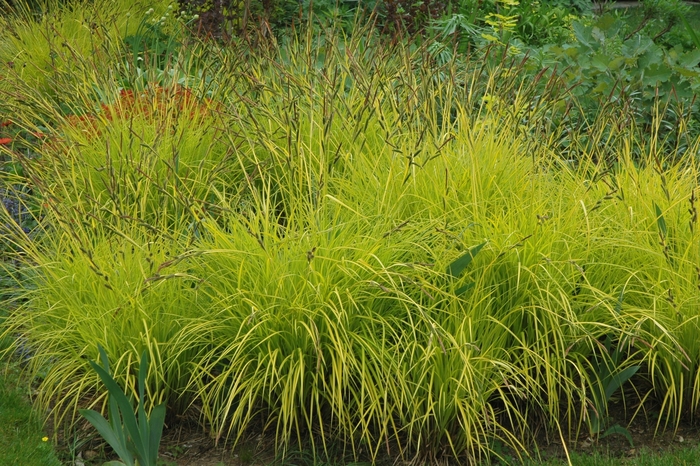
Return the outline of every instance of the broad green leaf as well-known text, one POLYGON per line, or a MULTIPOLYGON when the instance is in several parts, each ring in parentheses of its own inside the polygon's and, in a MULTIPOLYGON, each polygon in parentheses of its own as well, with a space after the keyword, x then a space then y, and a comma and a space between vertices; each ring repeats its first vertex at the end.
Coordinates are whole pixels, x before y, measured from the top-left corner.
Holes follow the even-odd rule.
POLYGON ((118 438, 119 443, 123 445, 127 444, 127 440, 126 435, 122 426, 121 415, 119 411, 118 404, 115 398, 110 396, 109 399, 109 409, 110 417, 109 421, 112 428, 118 438))
POLYGON ((653 41, 649 38, 645 36, 636 35, 624 43, 623 47, 620 55, 627 58, 636 57, 643 54, 655 45, 653 41))
POLYGON ((109 360, 106 353, 104 349, 101 345, 98 344, 98 350, 100 354, 100 358, 102 362, 102 366, 107 373, 111 375, 110 367, 109 364, 109 360))
POLYGON ((148 419, 145 410, 144 402, 145 396, 145 379, 147 375, 149 362, 147 350, 144 350, 141 357, 138 375, 138 390, 139 394, 138 413, 139 432, 142 448, 137 451, 137 456, 142 464, 146 465, 155 464, 151 461, 152 451, 149 442, 150 436, 148 419))
MULTIPOLYGON (((109 396, 109 409, 110 417, 109 422, 119 444, 124 446, 125 450, 127 443, 127 436, 122 426, 122 417, 119 411, 118 403, 116 398, 112 396, 109 396)), ((103 366, 107 374, 111 375, 109 361, 104 348, 100 345, 98 345, 98 349, 103 366)))
POLYGON ((576 47, 565 47, 563 50, 563 55, 570 58, 574 58, 575 60, 579 54, 580 53, 578 48, 576 47))
POLYGON ((598 29, 608 37, 613 37, 617 35, 622 27, 624 23, 614 16, 612 15, 604 15, 599 17, 595 24, 595 28, 593 29, 598 29))
POLYGON ((700 37, 698 36, 693 28, 684 16, 681 16, 681 19, 685 27, 695 46, 699 49, 700 49, 700 37))
POLYGON ((650 85, 652 86, 668 81, 672 75, 672 71, 667 65, 662 63, 658 64, 654 63, 649 65, 644 71, 644 76, 643 81, 646 85, 650 85))
MULTIPOLYGON (((119 411, 119 406, 116 397, 109 396, 109 401, 110 423, 113 429, 118 436, 121 444, 126 445, 126 434, 122 428, 121 415, 119 411)), ((101 345, 98 345, 98 350, 100 354, 100 358, 102 362, 102 366, 107 374, 111 375, 109 360, 104 349, 101 345)))
POLYGON ((106 419, 94 410, 82 409, 78 411, 84 417, 94 426, 103 438, 112 448, 117 455, 125 462, 127 466, 134 466, 134 461, 133 457, 127 448, 126 444, 120 441, 120 436, 116 434, 106 419))
POLYGON ((608 94, 615 88, 616 84, 615 80, 610 77, 606 75, 600 75, 598 79, 597 85, 592 89, 590 91, 591 94, 608 94))
POLYGON ((151 449, 151 464, 155 465, 157 461, 159 447, 162 436, 162 432, 166 413, 165 405, 161 404, 153 409, 150 414, 149 425, 149 435, 148 444, 151 449))
POLYGON ((594 40, 598 42, 603 43, 606 39, 604 31, 599 28, 600 27, 594 26, 591 31, 591 35, 594 40))
POLYGON ((485 242, 474 247, 461 256, 450 264, 447 269, 447 273, 452 276, 456 277, 460 276, 473 259, 483 247, 487 243, 485 242))
MULTIPOLYGON (((590 429, 593 434, 599 434, 602 429, 600 417, 594 410, 590 409, 588 411, 590 422, 590 429)), ((598 407, 599 410, 602 407, 598 407)))
MULTIPOLYGON (((673 81, 678 81, 677 79, 673 79, 669 84, 671 88, 669 90, 669 94, 671 91, 680 99, 685 99, 690 101, 694 98, 695 94, 692 89, 691 85, 689 81, 675 82, 673 81)), ((700 79, 700 72, 697 72, 693 78, 695 80, 700 79)))
POLYGON ((456 290, 455 289, 455 294, 459 296, 469 290, 475 286, 475 283, 473 282, 466 284, 456 290))
POLYGON ((116 400, 122 415, 122 420, 126 431, 133 442, 137 452, 142 452, 144 448, 141 440, 136 417, 133 412, 133 408, 121 388, 111 376, 100 366, 93 361, 89 361, 95 371, 96 371, 107 388, 109 392, 110 397, 114 397, 116 400))
POLYGON ((620 292, 617 303, 616 304, 615 310, 616 314, 620 314, 622 309, 624 297, 624 291, 625 291, 624 287, 623 287, 620 292))
POLYGON ((700 70, 697 68, 689 68, 681 66, 675 66, 674 71, 680 76, 686 78, 690 78, 696 80, 700 77, 700 70))
POLYGON ((592 46, 593 40, 591 33, 591 28, 583 25, 580 21, 574 21, 572 24, 573 33, 579 43, 589 48, 592 46))
POLYGON ((632 438, 630 433, 627 429, 617 424, 607 429, 604 433, 600 435, 600 439, 614 434, 623 435, 629 442, 630 446, 634 446, 632 438))
POLYGON ((605 54, 601 52, 598 52, 591 57, 591 66, 592 66, 599 71, 607 71, 610 67, 610 58, 605 54))
POLYGON ((639 370, 640 366, 631 366, 612 376, 609 382, 605 388, 605 396, 606 400, 609 400, 614 392, 623 384, 628 380, 639 370))
POLYGON ((609 61, 608 66, 609 70, 616 70, 622 66, 626 63, 627 58, 622 56, 619 56, 609 61))
POLYGON ((651 47, 639 56, 638 63, 639 68, 644 70, 653 64, 662 64, 662 60, 663 54, 657 47, 651 47))
POLYGON ((679 59, 679 65, 686 68, 697 68, 700 64, 700 48, 696 49, 688 52, 682 55, 679 59))
POLYGON ((657 225, 660 233, 664 238, 667 237, 667 228, 663 213, 659 206, 655 203, 653 203, 656 212, 657 220, 657 225))

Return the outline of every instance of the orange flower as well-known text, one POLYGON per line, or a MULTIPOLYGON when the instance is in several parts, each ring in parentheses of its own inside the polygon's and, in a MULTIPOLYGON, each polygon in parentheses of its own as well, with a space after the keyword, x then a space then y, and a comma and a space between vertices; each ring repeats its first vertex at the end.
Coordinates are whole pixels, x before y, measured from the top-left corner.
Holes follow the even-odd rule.
POLYGON ((12 122, 11 120, 6 120, 8 121, 0 122, 0 127, 4 127, 9 126, 13 123, 12 122))
POLYGON ((117 101, 111 104, 100 104, 99 116, 95 113, 79 115, 67 115, 67 123, 72 126, 93 136, 100 134, 100 127, 105 120, 111 121, 115 119, 128 119, 138 115, 151 119, 162 117, 167 113, 170 107, 187 113, 192 120, 198 119, 211 114, 212 110, 216 111, 220 110, 218 104, 207 98, 200 99, 188 88, 178 85, 169 87, 153 86, 152 92, 121 89, 117 101))
POLYGON ((12 139, 10 138, 0 138, 0 145, 6 145, 12 142, 12 139))

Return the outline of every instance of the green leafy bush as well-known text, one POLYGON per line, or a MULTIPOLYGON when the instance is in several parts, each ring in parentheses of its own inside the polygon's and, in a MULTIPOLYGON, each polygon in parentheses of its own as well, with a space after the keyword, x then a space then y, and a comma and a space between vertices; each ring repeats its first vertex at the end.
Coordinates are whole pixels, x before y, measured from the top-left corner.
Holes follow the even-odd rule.
MULTIPOLYGON (((565 2, 504 0, 470 1, 463 0, 452 3, 451 13, 463 16, 471 25, 484 27, 489 30, 489 34, 500 38, 504 43, 514 38, 529 46, 538 46, 550 43, 559 43, 566 40, 569 34, 571 21, 578 18, 581 12, 565 2)), ((583 9, 586 13, 589 8, 583 9)))
POLYGON ((217 39, 229 40, 233 37, 247 34, 252 31, 265 35, 275 34, 280 30, 291 25, 295 17, 299 16, 301 3, 297 0, 265 0, 253 2, 241 0, 227 0, 214 2, 210 0, 179 0, 179 9, 197 17, 194 29, 200 35, 217 39))
POLYGON ((533 74, 545 68, 558 71, 571 88, 572 94, 577 97, 584 117, 590 119, 601 107, 601 102, 618 102, 617 107, 624 110, 628 117, 638 125, 647 129, 648 134, 657 134, 659 143, 665 143, 672 147, 681 147, 680 153, 684 154, 687 141, 685 134, 696 135, 699 128, 692 123, 700 108, 694 97, 700 90, 700 49, 688 51, 676 50, 665 50, 648 37, 638 34, 624 39, 625 23, 611 15, 605 15, 593 21, 573 23, 572 28, 574 40, 560 45, 547 45, 530 53, 533 60, 526 65, 533 74), (679 126, 681 121, 691 122, 690 126, 679 126), (658 134, 652 130, 658 123, 658 134))

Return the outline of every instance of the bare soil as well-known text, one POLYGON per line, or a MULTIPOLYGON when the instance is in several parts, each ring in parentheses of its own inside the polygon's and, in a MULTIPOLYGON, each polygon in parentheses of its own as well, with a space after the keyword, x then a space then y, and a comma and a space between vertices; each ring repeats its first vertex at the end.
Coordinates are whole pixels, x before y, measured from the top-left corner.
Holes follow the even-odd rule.
MULTIPOLYGON (((566 452, 591 453, 598 452, 610 457, 625 459, 631 459, 652 453, 661 453, 700 446, 700 428, 689 423, 682 423, 676 430, 671 426, 658 425, 651 414, 639 414, 631 423, 625 422, 622 407, 613 407, 608 425, 618 424, 628 429, 632 437, 633 445, 623 435, 612 435, 600 439, 592 438, 584 428, 575 441, 568 441, 565 449, 558 435, 541 432, 531 448, 532 457, 545 459, 558 458, 566 460, 566 452)), ((314 459, 310 452, 290 454, 283 461, 275 453, 273 437, 252 434, 243 439, 233 448, 229 445, 216 444, 214 440, 193 423, 184 422, 165 431, 161 447, 162 466, 256 466, 280 464, 291 465, 314 465, 314 459)), ((95 447, 96 443, 91 443, 79 452, 75 466, 88 466, 102 464, 106 457, 95 447)), ((404 461, 384 455, 377 463, 388 465, 416 465, 416 461, 404 461)), ((346 464, 354 462, 350 454, 343 457, 320 461, 327 464, 346 464)), ((439 464, 460 464, 460 462, 444 458, 439 464)), ((515 459, 515 453, 504 451, 504 459, 515 459)), ((370 464, 367 457, 364 462, 353 465, 370 464)))

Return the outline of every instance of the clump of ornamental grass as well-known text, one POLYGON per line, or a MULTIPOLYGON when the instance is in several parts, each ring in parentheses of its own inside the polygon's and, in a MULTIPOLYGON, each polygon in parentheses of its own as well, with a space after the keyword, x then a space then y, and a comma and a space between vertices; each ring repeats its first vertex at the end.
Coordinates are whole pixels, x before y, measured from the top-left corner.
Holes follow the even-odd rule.
POLYGON ((35 125, 52 127, 37 116, 50 117, 57 106, 63 115, 94 112, 100 103, 111 104, 108 89, 116 87, 142 91, 150 85, 170 86, 176 84, 190 88, 210 81, 200 67, 198 76, 191 75, 193 62, 197 61, 197 49, 188 39, 187 30, 193 18, 175 10, 173 2, 80 2, 72 5, 51 0, 46 2, 41 8, 32 9, 18 1, 17 13, 0 18, 0 27, 7 32, 0 43, 0 96, 0 113, 29 114, 35 125), (82 109, 79 97, 90 95, 90 106, 82 109), (38 100, 33 93, 22 92, 26 89, 42 91, 38 100))
MULTIPOLYGON (((215 127, 219 112, 213 100, 203 96, 204 90, 191 88, 193 81, 181 79, 191 70, 187 61, 169 63, 175 71, 162 80, 153 69, 146 74, 123 65, 127 52, 120 45, 97 54, 80 55, 78 39, 65 42, 75 59, 72 69, 50 68, 57 80, 49 80, 49 92, 14 71, 12 77, 14 102, 7 103, 14 124, 22 129, 4 154, 20 173, 1 173, 8 187, 4 195, 26 205, 27 216, 33 216, 38 226, 28 233, 7 216, 4 220, 4 243, 26 267, 12 276, 20 292, 10 294, 12 301, 6 301, 17 319, 5 326, 4 333, 17 339, 15 347, 28 361, 28 368, 32 374, 43 374, 38 403, 45 408, 51 404, 55 423, 74 422, 78 407, 105 402, 105 394, 95 393, 99 383, 86 364, 101 343, 115 362, 115 378, 135 392, 133 363, 145 349, 153 362, 148 376, 149 406, 163 401, 181 412, 189 403, 186 393, 191 365, 188 355, 197 348, 184 342, 175 343, 185 316, 195 311, 196 290, 178 298, 177 287, 193 291, 199 281, 173 266, 189 241, 196 236, 198 221, 206 214, 211 190, 226 191, 234 179, 216 175, 227 157, 218 141, 225 136, 215 127), (178 352, 159 352, 168 340, 178 352), (160 276, 162 264, 170 264, 170 277, 160 276), (180 285, 165 279, 181 277, 180 285)), ((53 13, 70 23, 75 12, 64 9, 53 13)), ((25 18, 14 26, 29 29, 38 25, 25 18)), ((120 30, 111 37, 102 37, 118 43, 120 30)), ((7 48, 14 43, 9 39, 1 44, 7 48)))
MULTIPOLYGON (((18 162, 32 190, 41 191, 44 223, 62 222, 69 231, 90 222, 92 226, 107 220, 118 232, 124 222, 156 231, 165 224, 182 220, 186 226, 175 234, 195 229, 197 220, 207 208, 209 193, 217 185, 212 176, 228 156, 216 141, 224 137, 236 138, 214 127, 220 110, 212 98, 211 78, 202 69, 192 69, 201 50, 196 46, 182 50, 162 64, 140 43, 139 57, 123 36, 134 38, 133 27, 147 30, 154 13, 151 7, 143 15, 142 22, 130 28, 129 11, 111 21, 127 21, 124 27, 107 28, 109 21, 101 20, 101 40, 109 45, 100 49, 82 50, 79 43, 86 37, 80 36, 64 43, 63 58, 72 65, 65 69, 53 65, 42 71, 53 76, 45 85, 37 87, 35 82, 15 70, 8 75, 12 90, 2 108, 16 116, 12 119, 20 129, 12 144, 13 162, 18 162)), ((40 18, 52 24, 74 21, 74 10, 58 7, 40 18)), ((30 31, 38 24, 23 16, 16 24, 30 31)), ((87 10, 96 16, 112 10, 97 7, 87 10)), ((29 64, 35 68, 42 68, 29 57, 29 64)), ((163 28, 166 20, 160 19, 156 25, 163 28)), ((9 40, 3 46, 20 46, 9 40)))
POLYGON ((121 90, 111 105, 102 104, 99 112, 59 119, 56 135, 43 143, 39 160, 25 159, 25 171, 35 182, 35 187, 45 193, 47 207, 53 210, 52 219, 65 224, 64 228, 71 230, 92 221, 90 228, 102 222, 119 227, 124 221, 167 234, 186 234, 195 230, 198 219, 203 216, 212 200, 212 191, 231 184, 234 180, 216 176, 222 164, 228 163, 222 132, 214 127, 216 110, 211 102, 199 99, 188 90, 181 90, 175 86, 164 89, 157 87, 138 92, 121 90))
POLYGON ((207 210, 209 192, 218 186, 210 180, 225 157, 217 143, 214 108, 187 91, 171 87, 166 91, 156 87, 137 95, 112 89, 116 100, 87 115, 63 117, 56 110, 50 136, 30 147, 28 152, 7 152, 22 168, 23 177, 15 175, 11 181, 18 191, 30 191, 28 211, 39 225, 28 234, 6 217, 5 230, 16 259, 26 264, 20 273, 13 273, 20 292, 12 296, 13 319, 7 321, 5 334, 16 338, 16 347, 28 361, 29 372, 43 375, 37 401, 44 408, 51 406, 55 424, 74 423, 78 408, 93 405, 105 406, 106 394, 95 393, 100 384, 87 363, 101 344, 111 357, 116 381, 136 393, 134 364, 145 349, 152 362, 149 370, 147 407, 165 402, 176 412, 183 412, 193 398, 188 398, 192 356, 199 348, 180 339, 183 324, 196 315, 198 279, 177 266, 180 254, 187 254, 187 246, 197 235, 199 221, 207 210))
MULTIPOLYGON (((83 2, 68 4, 53 0, 48 0, 39 8, 32 8, 18 1, 15 14, 3 15, 0 19, 0 25, 5 33, 0 44, 0 61, 5 69, 0 68, 0 72, 8 78, 17 75, 31 86, 47 91, 53 88, 52 81, 62 81, 83 72, 88 63, 98 67, 91 69, 95 76, 100 76, 107 71, 109 60, 116 50, 122 47, 121 39, 137 32, 141 22, 159 18, 169 12, 167 2, 83 2), (92 55, 93 60, 87 60, 92 55)), ((7 78, 0 86, 2 90, 12 95, 14 81, 7 78)), ((63 89, 66 95, 70 95, 70 89, 63 89)))
MULTIPOLYGON (((282 79, 271 79, 264 69, 253 68, 259 90, 246 118, 256 122, 264 116, 269 125, 255 125, 248 134, 267 149, 262 157, 253 144, 243 155, 252 153, 257 167, 241 210, 239 200, 227 211, 240 212, 223 228, 213 228, 198 248, 210 293, 225 311, 196 328, 229 333, 229 337, 206 336, 209 340, 226 342, 214 348, 205 364, 216 377, 202 385, 207 417, 219 434, 242 431, 258 408, 283 442, 321 428, 330 410, 330 432, 379 448, 397 441, 399 453, 437 451, 446 446, 477 456, 488 453, 488 442, 499 436, 515 447, 528 433, 527 418, 544 416, 547 427, 561 430, 564 419, 575 432, 592 416, 589 408, 600 383, 596 361, 607 358, 603 341, 611 337, 625 355, 616 372, 643 362, 657 374, 656 357, 683 351, 668 326, 668 315, 633 299, 638 291, 621 292, 638 272, 627 267, 627 259, 611 260, 626 232, 609 229, 607 215, 591 228, 591 214, 613 199, 616 191, 603 176, 609 168, 591 155, 571 171, 547 150, 522 157, 528 141, 516 125, 522 112, 500 96, 501 107, 485 105, 479 114, 453 103, 451 121, 434 117, 447 109, 435 109, 435 102, 460 102, 449 87, 424 78, 412 58, 384 63, 391 88, 381 86, 382 74, 363 75, 354 50, 348 46, 346 68, 317 55, 276 70, 282 79), (330 396, 328 387, 335 352, 348 364, 357 357, 339 337, 346 314, 337 309, 355 311, 373 323, 369 341, 380 339, 381 350, 363 351, 355 373, 345 365, 340 371, 351 388, 335 381, 330 396), (436 285, 446 278, 450 246, 461 252, 488 239, 478 258, 489 257, 475 272, 475 288, 466 297, 436 285), (464 353, 441 365, 426 357, 428 349, 444 356, 465 347, 484 352, 479 363, 495 368, 495 380, 482 371, 476 380, 493 380, 479 411, 469 410, 462 402, 467 399, 464 370, 473 367, 464 353), (382 225, 381 241, 408 235, 413 248, 377 247, 371 261, 336 251, 347 226, 352 230, 352 253, 361 239, 380 240, 376 225, 382 225), (357 87, 345 87, 344 106, 338 111, 317 83, 330 75, 340 83, 357 82, 357 87), (479 330, 445 348, 441 334, 456 339, 467 323, 479 330), (362 133, 332 131, 345 122, 363 122, 362 133), (348 296, 345 273, 365 287, 348 296), (384 393, 376 393, 377 379, 392 380, 384 393), (333 303, 308 301, 318 294, 333 296, 333 303), (323 279, 336 277, 337 284, 316 277, 314 265, 324 268, 323 279), (367 230, 354 226, 345 215, 367 224, 367 230), (398 311, 398 322, 383 323, 398 311), (356 393, 360 401, 341 394, 356 393), (343 264, 339 275, 332 264, 343 264), (406 266, 411 272, 393 272, 406 266), (231 278, 219 273, 231 269, 231 278)), ((622 150, 617 161, 619 173, 637 172, 630 153, 622 150)), ((659 251, 631 248, 641 264, 659 251)), ((645 217, 641 225, 648 236, 656 225, 645 217)), ((680 357, 665 360, 677 369, 685 366, 680 357)), ((692 179, 667 171, 679 185, 692 179)), ((637 141, 622 134, 618 139, 636 147, 637 141)), ((662 176, 662 172, 646 171, 643 176, 662 176)), ((666 404, 674 414, 679 404, 666 404)), ((355 326, 350 334, 362 339, 355 326)))
POLYGON ((494 456, 498 442, 523 455, 536 429, 545 428, 566 442, 606 421, 607 402, 660 402, 660 427, 677 424, 683 412, 698 410, 697 286, 697 169, 694 160, 679 161, 635 137, 635 129, 601 120, 583 132, 560 133, 551 122, 553 108, 561 103, 554 78, 543 96, 519 80, 510 63, 434 64, 424 50, 382 45, 367 30, 342 39, 329 32, 291 37, 285 44, 256 53, 212 48, 206 60, 222 65, 211 110, 200 92, 184 111, 176 98, 160 103, 155 86, 128 97, 151 107, 123 103, 120 86, 76 72, 72 88, 96 86, 107 99, 90 105, 90 92, 77 93, 65 104, 84 111, 71 118, 60 115, 50 97, 22 88, 40 110, 20 117, 52 123, 53 134, 32 159, 2 148, 23 163, 39 203, 40 234, 27 235, 14 227, 12 239, 27 267, 18 281, 22 294, 4 327, 30 355, 29 371, 41 376, 39 403, 53 408, 56 420, 73 420, 80 406, 105 404, 87 362, 104 346, 118 381, 134 392, 133 362, 145 348, 152 362, 146 382, 150 407, 165 402, 172 415, 196 406, 215 439, 236 442, 247 429, 258 428, 274 436, 280 449, 309 442, 323 450, 331 438, 344 440, 356 456, 388 454, 411 458, 455 457, 476 461, 494 456), (638 365, 640 370, 601 401, 607 380, 601 366, 618 375, 638 365), (558 153, 563 136, 578 158, 572 161, 558 153), (604 158, 591 147, 615 146, 604 158))
POLYGON ((66 415, 72 423, 77 407, 84 407, 78 401, 90 395, 90 405, 105 402, 106 393, 95 393, 99 383, 88 364, 99 343, 115 358, 113 368, 116 379, 124 386, 135 388, 135 365, 142 350, 147 350, 153 361, 149 370, 148 405, 154 406, 165 400, 175 408, 188 402, 182 396, 189 379, 189 356, 196 347, 178 341, 179 331, 187 317, 193 317, 196 309, 196 293, 188 292, 197 286, 198 280, 183 271, 170 270, 179 280, 166 281, 157 275, 158 265, 173 260, 179 251, 173 243, 148 241, 136 232, 130 237, 126 231, 117 237, 112 231, 101 235, 94 229, 87 245, 68 233, 53 231, 27 252, 26 260, 38 264, 23 270, 17 284, 25 290, 15 308, 7 331, 16 336, 27 361, 27 369, 34 374, 43 374, 36 401, 43 407, 51 406, 55 423, 60 426, 66 415))

